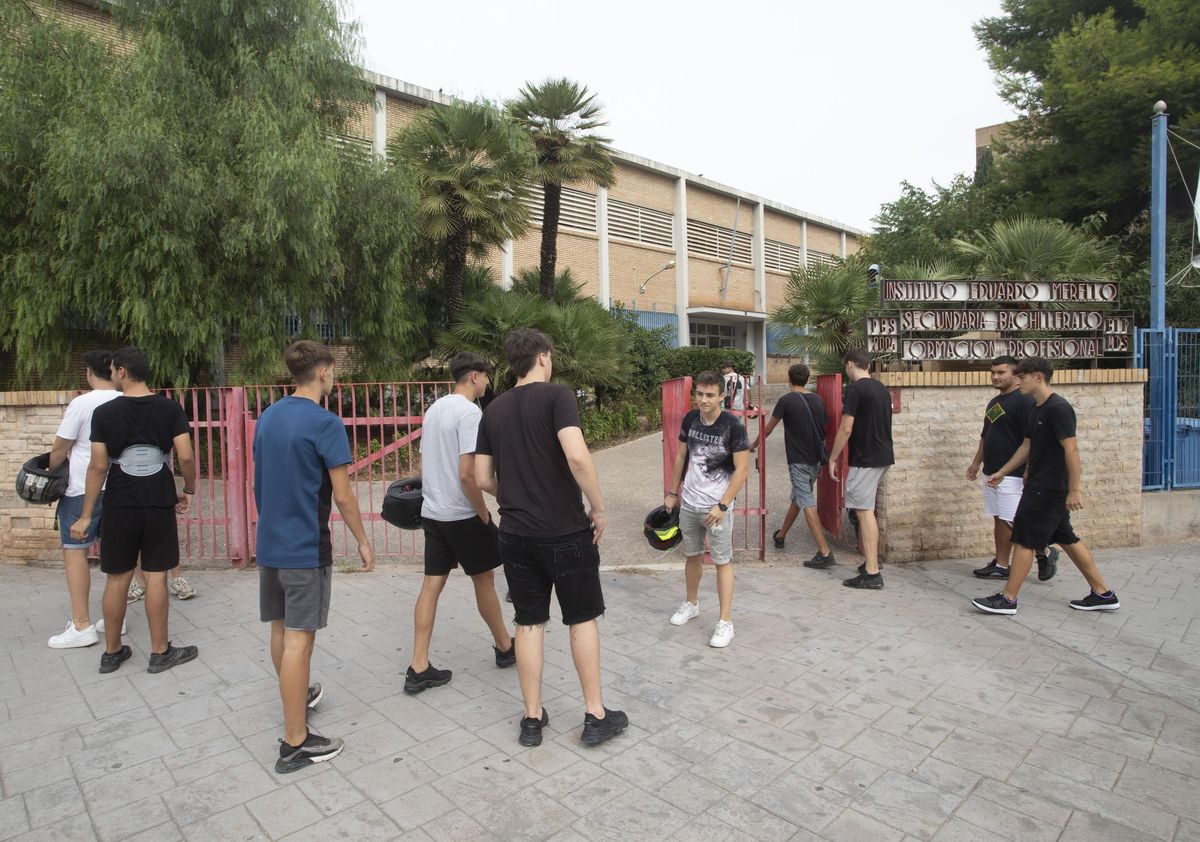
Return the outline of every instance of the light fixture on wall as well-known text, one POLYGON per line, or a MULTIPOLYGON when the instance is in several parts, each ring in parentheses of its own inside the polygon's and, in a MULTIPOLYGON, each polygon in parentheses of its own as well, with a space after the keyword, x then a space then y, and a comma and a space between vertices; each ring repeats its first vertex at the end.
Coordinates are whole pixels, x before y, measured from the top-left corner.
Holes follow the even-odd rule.
POLYGON ((674 260, 668 260, 663 267, 648 277, 639 287, 639 294, 644 293, 649 282, 651 280, 658 275, 675 267, 677 262, 674 260))

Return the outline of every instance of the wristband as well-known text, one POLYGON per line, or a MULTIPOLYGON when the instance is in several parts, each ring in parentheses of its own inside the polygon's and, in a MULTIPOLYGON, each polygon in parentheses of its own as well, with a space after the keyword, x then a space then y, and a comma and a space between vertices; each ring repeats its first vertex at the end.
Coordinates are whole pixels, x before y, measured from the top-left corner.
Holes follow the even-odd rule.
POLYGON ((666 491, 668 492, 665 492, 667 496, 673 497, 677 497, 679 496, 677 492, 670 491, 666 491))
POLYGON ((193 496, 197 493, 193 490, 193 491, 186 490, 188 489, 183 489, 183 493, 186 495, 193 496))

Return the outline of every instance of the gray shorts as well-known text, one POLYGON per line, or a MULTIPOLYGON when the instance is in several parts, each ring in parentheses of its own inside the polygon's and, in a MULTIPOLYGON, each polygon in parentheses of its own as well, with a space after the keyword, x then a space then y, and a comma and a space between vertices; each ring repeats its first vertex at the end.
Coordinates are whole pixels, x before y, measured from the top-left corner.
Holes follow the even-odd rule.
POLYGON ((847 477, 844 500, 844 508, 863 511, 873 511, 876 507, 876 499, 878 488, 889 467, 850 467, 847 477))
POLYGON ((792 502, 801 509, 816 507, 815 485, 821 466, 817 464, 789 463, 788 467, 792 488, 792 502))
POLYGON ((704 524, 709 510, 700 510, 681 504, 679 526, 682 536, 682 544, 685 555, 690 556, 703 555, 705 539, 707 535, 711 560, 716 565, 723 565, 732 561, 732 540, 733 522, 732 511, 727 511, 716 534, 704 524))
POLYGON ((282 619, 285 628, 293 630, 317 630, 327 626, 331 596, 331 566, 315 568, 276 568, 259 566, 260 603, 260 618, 264 623, 282 619))

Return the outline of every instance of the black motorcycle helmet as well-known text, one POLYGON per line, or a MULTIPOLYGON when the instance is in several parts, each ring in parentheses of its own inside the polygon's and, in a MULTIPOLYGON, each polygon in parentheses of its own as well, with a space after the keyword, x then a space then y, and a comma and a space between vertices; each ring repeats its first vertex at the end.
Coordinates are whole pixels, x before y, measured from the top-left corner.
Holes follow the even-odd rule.
POLYGON ((47 504, 55 502, 63 496, 68 487, 69 475, 69 467, 67 459, 52 473, 48 468, 50 454, 46 453, 29 459, 19 470, 16 480, 16 493, 27 502, 37 504, 47 504))
POLYGON ((662 551, 671 550, 683 539, 679 529, 678 507, 669 511, 662 505, 648 512, 644 522, 644 535, 652 548, 662 551))
POLYGON ((386 522, 403 529, 415 530, 421 528, 421 512, 423 499, 421 478, 417 477, 409 477, 393 482, 388 488, 382 505, 381 516, 386 522))

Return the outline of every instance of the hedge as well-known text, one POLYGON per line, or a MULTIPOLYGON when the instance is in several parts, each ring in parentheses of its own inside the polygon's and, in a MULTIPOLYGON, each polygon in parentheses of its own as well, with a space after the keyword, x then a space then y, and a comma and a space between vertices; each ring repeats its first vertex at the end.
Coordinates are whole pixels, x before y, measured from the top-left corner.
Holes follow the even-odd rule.
POLYGON ((686 376, 695 376, 701 372, 708 370, 720 372, 722 363, 732 359, 736 371, 741 374, 752 376, 755 372, 755 356, 749 351, 724 348, 712 348, 695 346, 667 349, 664 360, 668 379, 686 376))

